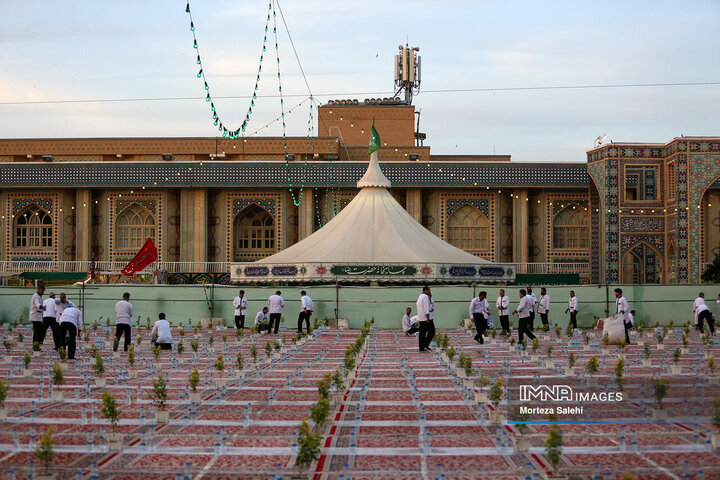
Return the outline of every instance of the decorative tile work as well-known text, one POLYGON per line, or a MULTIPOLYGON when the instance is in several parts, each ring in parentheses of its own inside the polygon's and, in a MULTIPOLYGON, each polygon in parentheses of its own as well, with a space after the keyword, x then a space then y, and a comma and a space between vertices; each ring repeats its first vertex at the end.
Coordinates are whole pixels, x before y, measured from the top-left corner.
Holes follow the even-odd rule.
POLYGON ((469 205, 479 209, 487 216, 489 223, 489 249, 485 251, 471 251, 472 254, 488 260, 495 261, 497 228, 495 218, 495 198, 494 194, 484 193, 473 193, 469 192, 461 197, 456 193, 444 193, 440 194, 440 224, 439 226, 440 238, 446 241, 446 228, 447 220, 452 213, 464 205, 469 205), (479 208, 478 205, 486 209, 479 208))
POLYGON ((622 185, 621 205, 623 208, 628 207, 637 207, 639 203, 644 208, 663 208, 663 195, 665 182, 662 175, 659 174, 660 170, 664 163, 664 160, 653 160, 633 159, 631 163, 626 163, 623 158, 621 162, 619 185, 622 185), (632 187, 632 185, 637 185, 642 191, 642 199, 630 200, 626 200, 625 195, 625 189, 629 182, 632 187))
POLYGON ((144 193, 140 194, 120 193, 111 193, 109 197, 108 207, 110 211, 108 218, 106 234, 108 239, 108 253, 110 261, 130 261, 137 252, 133 252, 117 249, 115 245, 115 223, 118 216, 127 208, 133 204, 137 204, 148 210, 153 216, 155 220, 155 237, 154 242, 158 251, 158 260, 163 261, 163 246, 164 242, 163 227, 164 216, 163 195, 160 193, 144 193))
POLYGON ((621 218, 621 232, 665 232, 664 217, 632 216, 625 216, 621 218))
MULTIPOLYGON (((548 194, 546 198, 545 213, 545 246, 549 263, 556 256, 561 256, 582 257, 583 261, 587 261, 590 254, 590 249, 574 250, 554 250, 552 240, 554 217, 564 209, 574 207, 588 211, 589 207, 588 194, 574 194, 564 193, 562 194, 548 194)), ((591 227, 589 220, 588 225, 588 233, 590 233, 591 227)))
POLYGON ((688 163, 686 154, 678 154, 676 162, 677 180, 677 224, 676 228, 677 236, 677 277, 679 283, 688 283, 690 273, 689 258, 688 215, 686 208, 688 205, 688 163))
POLYGON ((602 253, 601 246, 601 214, 602 206, 598 192, 592 179, 589 182, 589 200, 590 222, 590 233, 591 237, 590 242, 590 282, 598 284, 601 282, 602 269, 601 264, 602 253))
POLYGON ((333 196, 333 207, 334 213, 331 217, 330 212, 325 212, 326 215, 331 219, 336 215, 342 211, 356 196, 357 192, 336 192, 333 196))
POLYGON ((7 194, 5 230, 6 245, 9 258, 13 258, 59 260, 61 237, 60 195, 56 193, 28 192, 13 192, 7 194), (20 248, 14 247, 13 237, 14 223, 14 216, 30 205, 36 205, 49 213, 52 219, 53 246, 48 248, 20 248))
MULTIPOLYGON (((702 204, 702 199, 705 192, 720 176, 720 155, 714 155, 703 153, 689 156, 687 163, 687 206, 688 250, 688 276, 691 282, 700 281, 702 259, 702 255, 705 251, 704 238, 704 226, 702 220, 702 204)), ((711 144, 705 142, 690 142, 690 151, 710 152, 711 144)), ((678 201, 678 211, 680 206, 678 201)))
POLYGON ((54 161, 61 162, 96 162, 102 160, 102 155, 54 155, 53 157, 54 161))
MULTIPOLYGON (((250 194, 246 194, 234 192, 230 192, 225 195, 225 233, 226 261, 237 261, 232 258, 233 252, 233 227, 236 216, 241 213, 244 208, 252 204, 256 205, 265 210, 273 217, 273 224, 275 228, 275 252, 280 251, 280 246, 282 242, 283 226, 283 208, 282 195, 277 192, 261 192, 250 194)), ((238 259, 241 261, 253 261, 257 258, 249 258, 247 259, 238 259)))
POLYGON ((633 249, 638 243, 646 243, 654 247, 660 252, 664 251, 664 235, 660 234, 622 234, 621 249, 621 256, 624 256, 627 251, 633 249))

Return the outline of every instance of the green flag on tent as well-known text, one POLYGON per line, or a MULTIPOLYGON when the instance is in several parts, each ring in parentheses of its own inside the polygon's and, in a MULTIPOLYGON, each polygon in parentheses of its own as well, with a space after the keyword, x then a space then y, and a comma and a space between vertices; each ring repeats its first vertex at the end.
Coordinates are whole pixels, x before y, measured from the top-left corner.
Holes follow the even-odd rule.
POLYGON ((369 153, 370 155, 374 152, 380 149, 381 142, 380 137, 376 129, 373 121, 371 129, 369 144, 369 153))

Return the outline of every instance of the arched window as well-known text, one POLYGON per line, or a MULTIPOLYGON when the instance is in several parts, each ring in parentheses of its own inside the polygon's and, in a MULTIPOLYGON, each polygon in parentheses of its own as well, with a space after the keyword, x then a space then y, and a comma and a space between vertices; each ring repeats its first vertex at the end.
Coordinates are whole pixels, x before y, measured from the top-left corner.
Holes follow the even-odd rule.
POLYGON ((136 250, 140 249, 148 237, 155 239, 155 219, 151 213, 143 207, 137 204, 132 204, 119 214, 116 221, 116 234, 115 245, 117 250, 136 250))
POLYGON ((234 222, 234 256, 236 260, 252 258, 260 258, 275 253, 275 229, 273 217, 267 212, 256 205, 251 205, 238 215, 234 222))
POLYGON ((478 209, 468 205, 464 205, 449 216, 446 229, 448 243, 467 251, 489 250, 489 222, 487 216, 478 209))
POLYGON ((15 234, 13 243, 16 248, 45 248, 53 246, 53 232, 52 217, 44 210, 33 204, 17 215, 15 217, 14 230, 15 234))
POLYGON ((569 205, 559 212, 553 219, 553 249, 561 250, 566 249, 579 250, 589 248, 589 237, 588 214, 584 209, 574 205, 569 205))

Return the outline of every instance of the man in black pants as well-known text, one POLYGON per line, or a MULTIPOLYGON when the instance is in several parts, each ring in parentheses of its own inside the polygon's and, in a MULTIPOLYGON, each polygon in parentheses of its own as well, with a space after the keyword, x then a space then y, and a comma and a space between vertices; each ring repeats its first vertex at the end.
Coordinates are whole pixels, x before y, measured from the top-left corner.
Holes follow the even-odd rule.
POLYGON ((272 330, 274 326, 274 333, 277 334, 281 320, 282 312, 283 307, 284 309, 284 300, 281 295, 281 291, 277 290, 274 295, 270 296, 268 301, 269 311, 269 323, 272 330))
POLYGON ((519 291, 520 295, 520 302, 513 314, 517 314, 519 318, 518 323, 518 343, 522 343, 525 335, 527 335, 531 340, 536 338, 529 328, 529 323, 531 303, 530 297, 526 293, 526 289, 522 289, 519 291))
POLYGON ((310 318, 312 314, 313 310, 313 304, 312 300, 306 293, 303 289, 300 293, 301 295, 301 310, 299 314, 298 321, 298 328, 297 332, 302 334, 302 328, 303 322, 305 322, 308 335, 310 332, 310 318))
POLYGON ((473 319, 477 333, 473 339, 482 345, 484 342, 483 335, 487 326, 487 321, 486 317, 488 313, 487 309, 486 292, 484 291, 480 291, 477 298, 472 299, 469 312, 473 319))
POLYGON ((416 304, 418 320, 419 333, 418 337, 419 347, 419 351, 426 351, 429 344, 432 338, 429 334, 431 330, 430 305, 430 288, 426 285, 419 296, 416 304))
POLYGON ((234 316, 235 324, 237 329, 244 329, 244 326, 248 303, 247 299, 244 295, 244 290, 240 290, 239 295, 235 297, 233 301, 234 311, 234 316))
POLYGON ((67 353, 67 357, 70 361, 75 359, 76 343, 76 338, 80 338, 82 327, 82 314, 78 308, 74 306, 71 306, 64 309, 63 313, 60 318, 60 340, 62 348, 66 348, 67 353))
MULTIPOLYGON (((124 351, 128 351, 131 341, 131 324, 134 314, 133 305, 129 302, 130 296, 129 292, 125 292, 121 301, 118 302, 115 307, 116 325, 116 333, 115 335, 119 342, 120 338, 124 335, 124 351)), ((114 347, 114 351, 118 350, 114 347)))
POLYGON ((530 302, 529 323, 528 327, 530 331, 534 331, 535 310, 535 306, 537 302, 536 295, 532 292, 532 288, 528 285, 527 290, 528 301, 530 302))
POLYGON ((708 326, 712 335, 714 335, 714 322, 712 318, 712 314, 709 308, 706 304, 702 303, 697 307, 696 311, 698 316, 698 320, 697 327, 700 333, 704 333, 704 321, 707 320, 708 326))
POLYGON ((32 324, 33 334, 33 344, 36 343, 42 344, 44 335, 43 318, 44 308, 42 298, 45 290, 45 286, 39 286, 35 294, 32 295, 29 312, 29 319, 32 324))

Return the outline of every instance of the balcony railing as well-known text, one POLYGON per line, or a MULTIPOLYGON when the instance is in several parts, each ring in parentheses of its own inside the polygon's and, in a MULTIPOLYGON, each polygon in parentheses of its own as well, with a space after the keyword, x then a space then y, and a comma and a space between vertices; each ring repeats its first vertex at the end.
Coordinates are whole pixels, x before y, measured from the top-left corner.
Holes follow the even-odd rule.
MULTIPOLYGON (((93 262, 87 261, 0 261, 0 272, 12 273, 35 272, 89 272, 93 262)), ((589 262, 577 262, 575 263, 504 263, 500 265, 515 266, 517 274, 543 274, 576 273, 582 277, 589 275, 589 262)), ((230 271, 230 262, 154 262, 143 270, 152 272, 160 267, 171 273, 225 273, 230 271)), ((125 267, 126 262, 99 261, 94 263, 95 272, 119 272, 125 267)))

